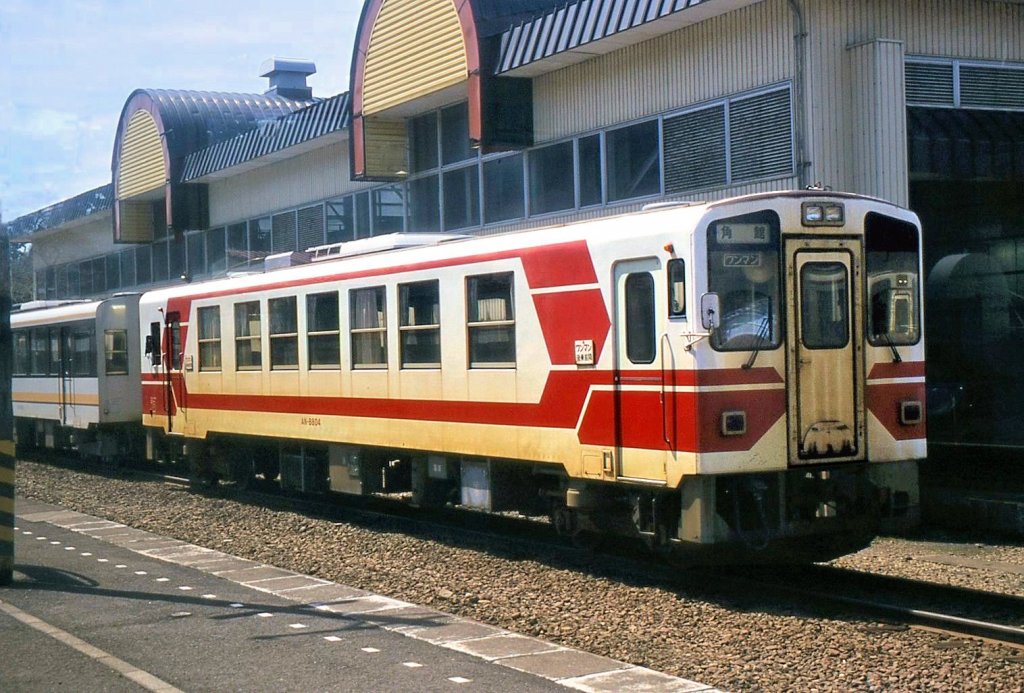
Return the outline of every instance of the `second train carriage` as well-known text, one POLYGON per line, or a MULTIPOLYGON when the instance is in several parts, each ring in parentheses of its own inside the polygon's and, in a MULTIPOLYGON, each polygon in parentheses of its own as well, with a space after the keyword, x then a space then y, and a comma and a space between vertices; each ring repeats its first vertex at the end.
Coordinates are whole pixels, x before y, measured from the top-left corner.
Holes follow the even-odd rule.
POLYGON ((116 296, 102 301, 38 302, 21 305, 11 316, 14 349, 12 394, 17 442, 21 448, 75 449, 84 455, 110 460, 127 456, 141 449, 141 365, 136 350, 137 343, 139 294, 116 296))
POLYGON ((823 558, 857 548, 870 539, 883 516, 913 523, 917 510, 917 462, 925 456, 923 344, 920 289, 920 228, 914 214, 881 201, 844 194, 811 192, 759 195, 700 205, 671 205, 639 213, 526 232, 473 239, 404 235, 342 245, 331 261, 147 293, 140 303, 144 422, 156 444, 183 448, 199 473, 278 477, 287 488, 345 492, 410 491, 417 504, 454 502, 485 509, 545 507, 561 531, 635 534, 666 548, 823 558))

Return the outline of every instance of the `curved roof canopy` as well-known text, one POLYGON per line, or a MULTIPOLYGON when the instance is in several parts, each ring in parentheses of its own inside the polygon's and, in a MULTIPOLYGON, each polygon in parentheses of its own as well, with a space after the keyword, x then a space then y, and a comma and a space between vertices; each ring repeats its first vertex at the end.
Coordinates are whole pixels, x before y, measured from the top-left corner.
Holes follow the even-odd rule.
POLYGON ((122 111, 115 141, 112 162, 112 180, 114 196, 114 239, 121 242, 150 242, 158 225, 163 224, 176 231, 205 227, 208 216, 205 186, 179 183, 185 159, 191 153, 312 104, 312 100, 294 100, 278 96, 194 91, 139 89, 130 95, 122 111))
POLYGON ((473 145, 491 149, 524 147, 532 143, 532 90, 528 80, 496 77, 494 73, 501 32, 515 22, 560 4, 563 0, 366 0, 357 31, 351 70, 352 108, 352 174, 355 179, 393 179, 403 177, 406 168, 405 119, 450 103, 467 100, 469 113, 469 137, 473 145))

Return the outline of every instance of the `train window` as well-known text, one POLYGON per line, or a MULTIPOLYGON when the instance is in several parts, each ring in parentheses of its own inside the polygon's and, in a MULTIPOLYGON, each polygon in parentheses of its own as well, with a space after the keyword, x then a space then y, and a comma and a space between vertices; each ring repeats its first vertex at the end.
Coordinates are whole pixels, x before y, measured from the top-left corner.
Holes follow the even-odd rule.
POLYGON ((656 340, 655 285, 652 275, 648 273, 634 273, 628 275, 625 282, 625 314, 626 348, 627 356, 633 364, 648 364, 654 361, 656 353, 656 340))
POLYGON ((669 315, 672 317, 686 317, 686 299, 685 260, 681 259, 673 259, 668 262, 667 270, 669 302, 669 315))
POLYGON ((350 294, 351 329, 351 350, 353 367, 358 369, 387 368, 387 333, 385 288, 381 286, 369 288, 352 290, 350 294))
POLYGON ((515 321, 513 295, 513 273, 508 273, 467 277, 467 324, 469 336, 469 362, 471 368, 515 368, 516 361, 515 321))
POLYGON ((62 371, 61 365, 60 327, 49 327, 50 356, 50 360, 48 372, 50 376, 60 376, 62 371))
POLYGON ((96 377, 97 371, 96 337, 94 325, 76 325, 73 330, 72 335, 73 348, 72 369, 73 374, 78 377, 96 377))
POLYGON ((800 328, 802 341, 808 349, 836 349, 845 347, 849 342, 849 317, 848 274, 846 266, 839 262, 808 262, 800 269, 800 328))
POLYGON ((170 368, 174 370, 181 370, 182 364, 181 331, 180 317, 178 313, 170 313, 167 318, 170 343, 169 348, 170 368))
POLYGON ((310 369, 340 369, 340 348, 339 295, 335 292, 329 293, 313 294, 306 297, 307 311, 307 349, 310 369))
POLYGON ((866 264, 868 292, 868 339, 874 346, 905 345, 915 344, 920 339, 920 284, 918 271, 919 259, 918 228, 912 224, 875 213, 869 213, 865 225, 866 264))
POLYGON ((269 299, 268 303, 270 327, 270 365, 272 370, 289 370, 298 368, 298 338, 297 315, 297 301, 295 297, 269 299))
POLYGON ((260 370, 262 366, 261 321, 260 301, 250 301, 234 305, 236 366, 237 370, 260 370))
POLYGON ((42 327, 32 329, 31 336, 31 371, 32 375, 47 375, 50 361, 49 350, 49 337, 47 328, 42 327))
POLYGON ((127 330, 119 329, 117 330, 105 330, 104 335, 104 346, 105 374, 110 375, 128 375, 128 343, 127 330))
POLYGON ((399 285, 400 303, 401 362, 404 368, 440 368, 440 327, 439 284, 436 280, 399 285))
POLYGON ((713 348, 723 351, 767 350, 777 348, 781 340, 781 286, 779 218, 773 211, 757 213, 715 221, 708 227, 708 290, 719 294, 721 303, 721 325, 710 337, 713 348))
POLYGON ((14 355, 13 366, 13 375, 18 376, 26 376, 30 374, 31 368, 31 333, 26 330, 16 330, 13 334, 14 355))
POLYGON ((198 345, 199 371, 222 371, 221 319, 219 306, 200 307, 197 312, 198 316, 198 345))

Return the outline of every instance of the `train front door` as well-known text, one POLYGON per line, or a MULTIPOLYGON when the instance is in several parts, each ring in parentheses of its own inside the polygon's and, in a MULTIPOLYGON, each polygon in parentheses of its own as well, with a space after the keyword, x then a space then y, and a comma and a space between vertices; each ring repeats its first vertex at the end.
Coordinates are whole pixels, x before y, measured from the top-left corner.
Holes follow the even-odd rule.
POLYGON ((665 371, 659 360, 659 341, 665 327, 659 327, 659 315, 664 315, 664 308, 658 308, 659 293, 655 287, 664 285, 657 259, 651 258, 616 263, 614 269, 615 303, 614 339, 615 343, 613 413, 613 433, 615 444, 615 470, 617 478, 660 484, 666 481, 666 438, 665 371))
POLYGON ((862 362, 863 308, 858 289, 861 285, 861 245, 859 239, 832 239, 789 239, 786 243, 786 294, 789 298, 787 328, 787 369, 790 379, 788 391, 789 461, 794 465, 865 459, 865 436, 862 362))

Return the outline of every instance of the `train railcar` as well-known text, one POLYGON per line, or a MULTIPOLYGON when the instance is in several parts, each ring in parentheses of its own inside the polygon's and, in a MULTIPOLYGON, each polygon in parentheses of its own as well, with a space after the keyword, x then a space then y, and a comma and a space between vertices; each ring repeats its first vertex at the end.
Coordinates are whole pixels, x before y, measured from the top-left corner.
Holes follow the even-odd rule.
POLYGON ((74 449, 83 455, 111 460, 128 455, 141 449, 141 375, 139 358, 130 354, 138 343, 138 306, 140 294, 122 295, 99 301, 55 302, 41 301, 22 305, 11 316, 14 347, 13 402, 17 441, 20 448, 74 449))
POLYGON ((331 260, 146 293, 140 305, 144 422, 153 451, 181 449, 198 475, 277 479, 288 489, 350 493, 405 493, 422 505, 453 503, 481 509, 549 513, 557 529, 576 536, 623 534, 641 537, 654 546, 698 557, 827 558, 865 545, 885 518, 913 524, 918 507, 917 466, 925 454, 920 228, 915 214, 884 202, 848 194, 814 191, 755 195, 713 203, 664 205, 637 213, 544 229, 469 239, 409 233, 316 250, 331 260))

